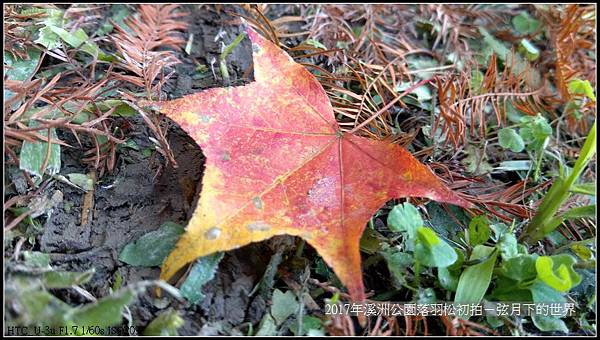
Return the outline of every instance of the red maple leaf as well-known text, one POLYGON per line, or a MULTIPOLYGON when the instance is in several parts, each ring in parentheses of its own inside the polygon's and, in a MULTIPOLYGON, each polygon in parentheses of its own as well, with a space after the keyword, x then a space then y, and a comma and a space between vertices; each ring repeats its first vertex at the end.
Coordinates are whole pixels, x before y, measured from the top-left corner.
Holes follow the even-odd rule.
POLYGON ((424 197, 467 207, 469 204, 446 187, 429 169, 398 145, 372 140, 342 132, 336 122, 331 104, 324 90, 314 76, 279 48, 248 28, 253 50, 255 81, 245 86, 211 89, 175 100, 158 103, 159 110, 179 124, 200 146, 206 158, 201 197, 185 233, 163 265, 161 278, 168 279, 186 264, 201 256, 236 248, 282 234, 297 235, 313 246, 346 286, 354 300, 362 301, 365 297, 362 279, 359 241, 369 219, 388 199, 404 197, 424 197))

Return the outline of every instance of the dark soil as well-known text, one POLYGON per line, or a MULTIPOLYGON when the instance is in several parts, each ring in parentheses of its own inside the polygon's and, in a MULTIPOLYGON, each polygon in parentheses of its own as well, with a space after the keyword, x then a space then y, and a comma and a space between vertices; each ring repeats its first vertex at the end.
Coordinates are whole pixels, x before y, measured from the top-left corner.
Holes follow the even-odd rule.
MULTIPOLYGON (((153 146, 149 139, 152 135, 141 118, 130 118, 131 132, 128 136, 139 146, 140 151, 126 148, 121 149, 114 172, 101 177, 95 187, 93 211, 87 224, 80 226, 84 193, 57 181, 51 189, 62 191, 64 198, 47 220, 39 241, 40 251, 50 253, 53 267, 65 270, 83 271, 95 266, 96 272, 93 279, 83 287, 98 298, 108 295, 117 272, 123 277, 123 285, 143 280, 158 279, 160 268, 135 267, 120 262, 117 257, 125 245, 158 228, 164 222, 171 221, 185 225, 191 216, 200 190, 204 158, 194 141, 174 124, 169 128, 168 139, 178 165, 175 169, 156 152, 147 158, 140 150, 153 146)), ((129 307, 132 313, 134 325, 141 330, 164 309, 171 307, 179 310, 186 323, 179 331, 180 335, 246 334, 247 330, 233 328, 249 322, 256 326, 266 310, 265 300, 258 294, 251 297, 247 296, 261 278, 272 253, 266 241, 229 252, 225 256, 214 279, 204 287, 205 299, 199 306, 184 305, 167 295, 160 299, 155 297, 150 289, 129 307)), ((199 10, 197 5, 185 6, 188 12, 189 28, 184 37, 194 34, 191 56, 182 52, 178 57, 184 62, 176 67, 175 72, 163 89, 166 98, 177 98, 206 88, 224 85, 218 69, 218 61, 214 65, 215 78, 210 68, 211 60, 218 60, 222 41, 229 43, 243 30, 238 21, 223 12, 218 14, 205 8, 199 10), (206 77, 198 77, 197 64, 207 65, 209 70, 206 77), (218 34, 223 38, 214 41, 218 34)), ((232 85, 240 85, 253 80, 250 42, 246 38, 227 58, 232 85)), ((90 169, 81 163, 82 150, 77 148, 64 148, 61 173, 87 173, 90 169)), ((68 289, 54 292, 65 301, 75 303, 88 302, 68 289)), ((65 132, 60 138, 76 145, 72 136, 65 132)), ((230 11, 234 7, 223 6, 230 11)))

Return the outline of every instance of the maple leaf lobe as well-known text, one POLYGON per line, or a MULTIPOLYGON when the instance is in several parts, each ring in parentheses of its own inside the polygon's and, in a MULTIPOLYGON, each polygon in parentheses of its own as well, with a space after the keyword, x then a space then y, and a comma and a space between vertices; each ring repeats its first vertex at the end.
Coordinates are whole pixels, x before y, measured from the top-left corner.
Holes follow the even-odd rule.
POLYGON ((446 187, 428 168, 399 146, 340 132, 328 96, 315 77, 276 46, 248 27, 248 34, 253 44, 255 82, 240 87, 211 89, 159 104, 160 111, 180 125, 201 146, 206 159, 200 199, 185 233, 163 265, 161 278, 168 279, 181 267, 199 257, 239 247, 277 235, 287 234, 301 237, 314 247, 347 287, 353 299, 360 301, 364 299, 359 246, 360 238, 369 219, 389 199, 403 197, 423 197, 464 206, 470 205, 446 187))

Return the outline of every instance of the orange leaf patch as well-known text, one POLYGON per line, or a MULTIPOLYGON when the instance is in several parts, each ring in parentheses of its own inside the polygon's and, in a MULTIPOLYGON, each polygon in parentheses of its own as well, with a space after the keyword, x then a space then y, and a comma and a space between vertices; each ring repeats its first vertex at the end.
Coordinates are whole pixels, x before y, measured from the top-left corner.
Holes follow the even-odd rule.
POLYGON ((159 110, 179 124, 200 146, 206 157, 202 191, 198 204, 185 233, 163 265, 161 278, 167 280, 186 264, 199 257, 235 248, 283 234, 300 236, 313 246, 346 286, 354 300, 362 301, 365 296, 362 279, 359 241, 369 219, 389 199, 403 197, 424 197, 465 207, 470 205, 446 187, 428 168, 399 146, 340 132, 327 94, 314 76, 280 49, 249 28, 248 33, 252 42, 255 82, 239 87, 216 88, 158 104, 159 110))

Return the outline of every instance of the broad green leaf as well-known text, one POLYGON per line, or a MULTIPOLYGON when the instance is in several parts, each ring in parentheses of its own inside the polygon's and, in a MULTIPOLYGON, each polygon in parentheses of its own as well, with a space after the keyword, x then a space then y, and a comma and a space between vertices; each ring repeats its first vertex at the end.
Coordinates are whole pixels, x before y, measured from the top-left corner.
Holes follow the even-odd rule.
POLYGON ((568 89, 569 93, 576 95, 584 95, 591 100, 595 102, 596 98, 594 92, 595 91, 588 80, 573 79, 568 84, 568 89))
POLYGON ((407 58, 410 71, 416 71, 416 75, 418 78, 423 80, 433 78, 434 72, 429 69, 439 66, 438 62, 432 58, 417 57, 409 56, 407 58))
POLYGON ((83 284, 87 282, 92 278, 95 273, 95 269, 93 268, 89 270, 84 272, 51 271, 43 274, 42 280, 47 288, 69 288, 75 285, 79 285, 83 284))
POLYGON ((182 285, 180 289, 181 294, 192 304, 199 304, 204 298, 204 294, 201 292, 203 285, 210 281, 214 276, 219 264, 225 253, 219 252, 214 254, 199 258, 196 262, 187 278, 182 285))
POLYGON ((55 33, 53 31, 51 27, 63 27, 64 23, 64 11, 56 9, 46 9, 46 16, 42 22, 45 26, 38 31, 38 39, 34 42, 42 45, 49 50, 57 48, 61 46, 61 41, 59 36, 55 33))
POLYGON ((522 112, 516 108, 514 106, 511 101, 506 101, 504 107, 506 116, 510 122, 515 123, 520 123, 522 118, 524 117, 524 116, 523 112, 522 112))
POLYGON ((73 32, 72 33, 60 27, 53 26, 49 26, 53 33, 57 34, 60 38, 73 48, 77 48, 87 53, 96 59, 99 55, 99 50, 98 46, 94 43, 90 41, 90 39, 83 29, 80 28, 73 32))
POLYGON ((581 276, 574 271, 573 266, 577 261, 572 256, 565 254, 559 254, 561 255, 547 256, 541 256, 536 259, 536 269, 539 279, 546 284, 560 292, 566 292, 581 282, 581 276))
POLYGON ((485 43, 490 49, 488 53, 493 52, 497 55, 500 60, 504 61, 510 53, 510 51, 502 42, 498 40, 493 36, 484 28, 480 26, 479 30, 483 37, 485 43))
POLYGON ((466 166, 466 171, 473 174, 478 175, 484 174, 492 171, 493 168, 486 159, 487 157, 484 150, 480 148, 470 144, 466 148, 465 153, 468 155, 460 162, 466 166))
MULTIPOLYGON (((432 99, 432 96, 431 91, 427 85, 423 85, 419 87, 414 89, 409 93, 414 94, 418 97, 417 98, 418 102, 422 102, 427 101, 432 99)), ((410 88, 413 84, 407 82, 397 85, 395 89, 396 92, 401 93, 410 88)))
POLYGON ((571 187, 570 191, 573 193, 595 196, 596 194, 596 183, 594 182, 592 183, 587 183, 575 184, 571 187))
POLYGON ((516 281, 519 283, 533 282, 537 275, 537 272, 535 266, 537 255, 519 255, 521 256, 514 257, 507 259, 503 259, 500 271, 503 275, 516 281))
POLYGON ((114 4, 110 6, 110 11, 108 19, 111 21, 107 21, 96 31, 96 35, 101 36, 107 35, 113 31, 114 27, 112 23, 116 23, 119 27, 126 31, 130 33, 132 32, 130 28, 123 22, 125 18, 131 14, 127 6, 122 4, 114 4))
MULTIPOLYGON (((53 175, 59 172, 61 167, 61 149, 59 144, 53 143, 50 149, 50 154, 45 169, 42 169, 48 153, 48 143, 40 141, 32 142, 26 140, 23 141, 19 157, 19 166, 21 170, 25 170, 31 174, 41 178, 44 174, 53 175)), ((54 140, 58 140, 55 129, 51 127, 51 138, 54 140)), ((39 125, 33 120, 29 122, 29 127, 33 128, 39 125)), ((46 137, 48 132, 47 130, 38 130, 39 134, 46 137)))
POLYGON ((452 271, 448 269, 450 267, 442 267, 437 269, 438 271, 438 279, 441 286, 445 289, 449 291, 456 292, 459 280, 460 275, 460 271, 452 271))
POLYGON ((440 284, 444 289, 455 292, 457 288, 459 279, 461 274, 462 266, 464 259, 464 254, 456 248, 453 248, 457 255, 457 259, 451 266, 443 268, 438 267, 438 279, 440 284))
POLYGON ((508 128, 502 128, 498 133, 500 147, 501 146, 506 149, 509 149, 514 152, 521 152, 526 147, 522 138, 514 129, 508 128))
POLYGON ((60 47, 61 42, 59 36, 52 30, 51 26, 41 27, 38 32, 39 36, 35 41, 36 44, 39 44, 50 50, 60 47))
POLYGON ((178 336, 177 329, 184 325, 184 320, 179 316, 178 312, 172 309, 169 309, 156 317, 144 330, 142 334, 145 336, 178 336))
POLYGON ((125 246, 119 256, 120 261, 136 266, 160 266, 164 260, 173 248, 179 238, 184 232, 184 228, 178 224, 171 222, 166 222, 158 230, 147 233, 135 241, 125 246))
POLYGON ((265 313, 258 327, 258 332, 254 335, 259 336, 270 336, 277 335, 277 326, 274 319, 270 314, 271 313, 265 313))
POLYGON ((88 175, 80 173, 70 173, 72 174, 67 174, 67 176, 70 182, 80 188, 86 191, 90 191, 93 190, 94 184, 94 183, 93 179, 88 176, 88 175))
MULTIPOLYGON (((492 275, 496 260, 497 254, 494 250, 494 248, 481 245, 474 247, 471 255, 469 261, 487 258, 487 259, 480 263, 470 266, 464 270, 460 277, 454 301, 456 304, 477 303, 481 301, 490 285, 492 275)), ((470 317, 470 315, 461 315, 461 317, 470 317)))
POLYGON ((387 223, 390 230, 398 232, 403 232, 407 233, 409 238, 412 239, 416 236, 416 228, 423 226, 423 221, 419 212, 415 206, 407 202, 406 203, 397 205, 392 209, 388 216, 387 223))
MULTIPOLYGON (((297 327, 293 326, 290 329, 295 336, 308 335, 312 330, 312 333, 319 332, 323 333, 323 321, 317 317, 309 315, 304 315, 302 318, 302 333, 298 335, 298 331, 297 327)), ((325 334, 321 334, 322 337, 325 334)))
POLYGON ((486 298, 491 301, 507 301, 511 302, 518 301, 529 302, 533 301, 532 297, 532 293, 529 287, 523 288, 519 288, 520 284, 519 282, 502 275, 499 275, 494 281, 495 287, 492 291, 486 298))
POLYGON ((501 223, 490 224, 490 228, 493 232, 492 240, 496 241, 494 242, 499 242, 501 236, 505 233, 509 231, 509 227, 505 224, 501 223))
POLYGON ((298 310, 299 304, 294 293, 290 290, 286 291, 286 293, 282 293, 279 289, 275 289, 272 298, 271 313, 277 326, 281 324, 291 315, 298 310))
POLYGON ((73 313, 69 317, 73 325, 91 325, 105 327, 121 324, 122 320, 122 314, 124 307, 132 301, 135 295, 131 289, 123 289, 123 290, 112 295, 107 296, 94 303, 85 305, 82 307, 75 309, 73 313))
POLYGON ((564 321, 557 317, 551 316, 547 316, 539 314, 533 314, 531 317, 534 324, 540 331, 544 331, 548 332, 553 331, 559 331, 565 333, 570 333, 564 321))
POLYGON ((511 259, 519 254, 518 249, 518 245, 517 240, 514 234, 510 232, 506 232, 501 235, 499 241, 498 239, 497 247, 500 252, 501 258, 505 260, 511 259))
POLYGON ((18 298, 13 301, 12 307, 20 311, 19 322, 20 326, 42 326, 40 327, 65 325, 65 314, 73 309, 69 305, 64 302, 45 290, 34 290, 32 291, 22 292, 18 298))
POLYGON ((413 256, 407 253, 399 251, 393 251, 388 249, 380 252, 383 257, 386 261, 388 269, 392 275, 392 280, 396 288, 401 288, 403 284, 407 283, 406 277, 407 269, 414 264, 413 256))
MULTIPOLYGON (((6 80, 24 81, 32 77, 37 66, 40 61, 40 51, 36 49, 27 49, 28 59, 24 60, 15 57, 10 53, 4 51, 4 76, 6 80)), ((4 88, 4 99, 5 101, 13 97, 14 93, 6 88, 4 88)))
POLYGON ((379 233, 375 230, 371 228, 366 228, 361 237, 360 244, 360 250, 365 253, 371 255, 377 252, 381 248, 385 241, 385 238, 379 233))
POLYGON ((533 302, 536 303, 562 303, 566 302, 565 297, 559 292, 553 288, 543 282, 539 278, 534 281, 532 285, 528 287, 531 293, 533 302))
POLYGON ((469 224, 468 228, 469 232, 469 241, 472 246, 474 246, 485 243, 489 239, 490 235, 489 220, 485 215, 480 215, 473 218, 469 224))
POLYGON ((50 258, 49 254, 44 253, 35 251, 24 251, 23 254, 24 260, 26 265, 30 267, 37 268, 43 268, 50 269, 50 258))
POLYGON ((453 264, 458 258, 458 257, 454 249, 443 240, 439 238, 435 232, 431 228, 425 227, 419 227, 417 230, 417 238, 418 240, 415 245, 415 259, 425 266, 432 267, 447 267, 453 264))
POLYGON ((512 23, 516 31, 522 34, 531 34, 537 31, 540 26, 540 22, 534 18, 531 17, 526 11, 522 11, 519 15, 512 17, 512 23))
POLYGON ((590 205, 572 208, 560 215, 563 219, 572 219, 588 217, 595 217, 596 215, 596 205, 594 204, 595 205, 590 205))
POLYGON ((483 26, 479 26, 479 30, 483 37, 485 44, 490 48, 485 50, 486 56, 491 56, 491 52, 497 55, 498 59, 504 62, 505 67, 509 67, 513 74, 518 75, 524 72, 530 72, 530 80, 535 86, 541 82, 541 77, 539 73, 535 72, 521 56, 517 54, 513 54, 510 49, 505 46, 504 43, 497 39, 486 30, 483 26))

